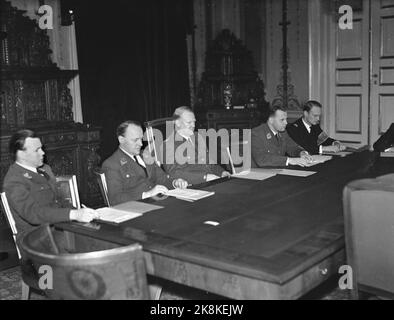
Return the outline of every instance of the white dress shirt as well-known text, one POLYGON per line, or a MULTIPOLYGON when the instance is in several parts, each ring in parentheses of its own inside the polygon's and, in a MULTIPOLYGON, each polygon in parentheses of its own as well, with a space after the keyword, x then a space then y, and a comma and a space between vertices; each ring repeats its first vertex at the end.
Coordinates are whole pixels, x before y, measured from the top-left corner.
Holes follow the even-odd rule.
POLYGON ((309 124, 302 118, 303 123, 306 128, 309 134, 311 131, 311 125, 309 124))
MULTIPOLYGON (((309 133, 311 132, 311 125, 309 124, 302 118, 303 123, 309 133)), ((322 153, 323 146, 321 144, 319 147, 319 154, 323 154, 322 153)))

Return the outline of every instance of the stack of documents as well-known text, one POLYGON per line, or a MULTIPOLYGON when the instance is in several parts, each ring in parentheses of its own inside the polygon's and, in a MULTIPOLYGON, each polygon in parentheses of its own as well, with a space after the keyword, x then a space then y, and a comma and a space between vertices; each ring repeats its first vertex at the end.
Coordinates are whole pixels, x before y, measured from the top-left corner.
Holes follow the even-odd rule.
POLYGON ((200 199, 208 197, 214 194, 216 192, 211 192, 202 190, 190 189, 180 189, 176 188, 178 189, 174 189, 167 191, 166 195, 175 197, 181 199, 181 200, 192 201, 200 200, 200 199))
POLYGON ((233 174, 232 177, 246 179, 256 180, 260 180, 261 181, 269 178, 274 176, 278 173, 277 172, 273 172, 265 169, 259 169, 255 168, 248 170, 233 174))
POLYGON ((394 147, 391 147, 385 150, 385 151, 380 153, 380 156, 383 157, 394 157, 394 147))
POLYGON ((278 174, 283 175, 293 176, 300 177, 307 177, 316 173, 317 172, 311 171, 296 170, 288 169, 283 169, 279 171, 278 174))
POLYGON ((142 215, 141 213, 131 212, 117 209, 110 207, 104 207, 96 210, 99 214, 99 220, 116 223, 121 223, 125 221, 133 219, 142 215))
POLYGON ((129 201, 115 206, 116 209, 129 212, 140 213, 144 213, 155 210, 163 208, 163 206, 160 206, 148 203, 137 201, 129 201))
POLYGON ((96 210, 100 215, 99 220, 116 223, 121 223, 125 221, 133 219, 140 216, 144 213, 162 208, 164 207, 137 201, 129 201, 116 206, 117 207, 104 207, 96 210))

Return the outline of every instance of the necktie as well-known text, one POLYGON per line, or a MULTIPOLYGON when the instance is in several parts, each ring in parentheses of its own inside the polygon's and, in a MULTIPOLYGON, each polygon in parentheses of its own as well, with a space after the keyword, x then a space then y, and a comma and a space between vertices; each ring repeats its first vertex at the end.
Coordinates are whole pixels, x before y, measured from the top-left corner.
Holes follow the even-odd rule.
POLYGON ((47 181, 48 179, 48 181, 50 180, 50 176, 48 174, 45 170, 41 168, 37 168, 37 173, 45 177, 47 181))
POLYGON ((140 156, 141 155, 136 155, 138 156, 134 156, 133 159, 144 171, 146 176, 147 174, 146 165, 140 156))
POLYGON ((280 145, 279 133, 278 132, 275 136, 277 144, 280 145))
POLYGON ((136 155, 138 156, 135 156, 135 158, 139 165, 145 168, 146 168, 146 165, 142 159, 140 155, 136 155))

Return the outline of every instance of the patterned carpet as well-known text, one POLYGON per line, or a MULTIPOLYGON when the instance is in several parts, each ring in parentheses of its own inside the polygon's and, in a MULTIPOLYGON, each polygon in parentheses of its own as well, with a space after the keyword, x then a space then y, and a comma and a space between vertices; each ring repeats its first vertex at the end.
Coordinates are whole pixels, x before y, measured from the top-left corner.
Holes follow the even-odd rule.
MULTIPOLYGON (((198 290, 164 281, 161 285, 163 286, 163 290, 160 300, 201 300, 222 299, 224 298, 199 290, 198 290)), ((21 300, 21 275, 19 267, 15 267, 0 272, 0 300, 21 300)), ((328 281, 302 298, 303 299, 318 300, 349 300, 350 296, 349 291, 340 290, 340 289, 336 287, 336 279, 328 281)), ((30 299, 33 300, 44 300, 47 298, 37 292, 32 292, 30 299)), ((374 297, 370 297, 367 299, 375 299, 374 297)))

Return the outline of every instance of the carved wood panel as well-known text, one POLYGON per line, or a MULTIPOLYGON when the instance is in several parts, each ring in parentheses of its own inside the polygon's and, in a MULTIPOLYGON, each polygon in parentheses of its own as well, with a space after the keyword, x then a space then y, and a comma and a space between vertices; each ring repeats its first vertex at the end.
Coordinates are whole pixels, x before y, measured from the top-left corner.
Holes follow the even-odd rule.
POLYGON ((101 201, 99 189, 93 182, 93 174, 91 170, 98 165, 99 157, 95 153, 100 142, 100 134, 99 129, 74 123, 72 110, 73 102, 68 83, 78 72, 74 70, 61 70, 50 59, 49 39, 45 30, 40 29, 37 22, 24 15, 24 11, 12 7, 9 1, 0 0, 0 78, 1 82, 0 99, 1 118, 0 137, 0 188, 11 161, 8 152, 8 145, 11 135, 19 129, 28 127, 34 130, 43 143, 46 153, 46 161, 52 168, 56 175, 70 175, 74 173, 77 177, 81 200, 86 201, 86 205, 99 206, 101 201))
POLYGON ((62 147, 55 149, 48 149, 46 152, 47 163, 50 165, 53 171, 56 176, 65 175, 72 175, 78 172, 78 167, 77 146, 72 147, 66 147, 62 148, 62 147))
POLYGON ((198 90, 196 108, 202 110, 224 107, 228 109, 234 106, 244 106, 252 102, 254 106, 262 109, 266 107, 264 86, 255 69, 251 52, 228 29, 224 29, 211 44, 206 53, 205 69, 198 90))
POLYGON ((53 65, 50 58, 49 39, 45 30, 41 30, 35 21, 23 15, 24 11, 11 6, 10 1, 0 0, 1 31, 3 36, 1 43, 0 60, 5 67, 48 67, 53 65))

